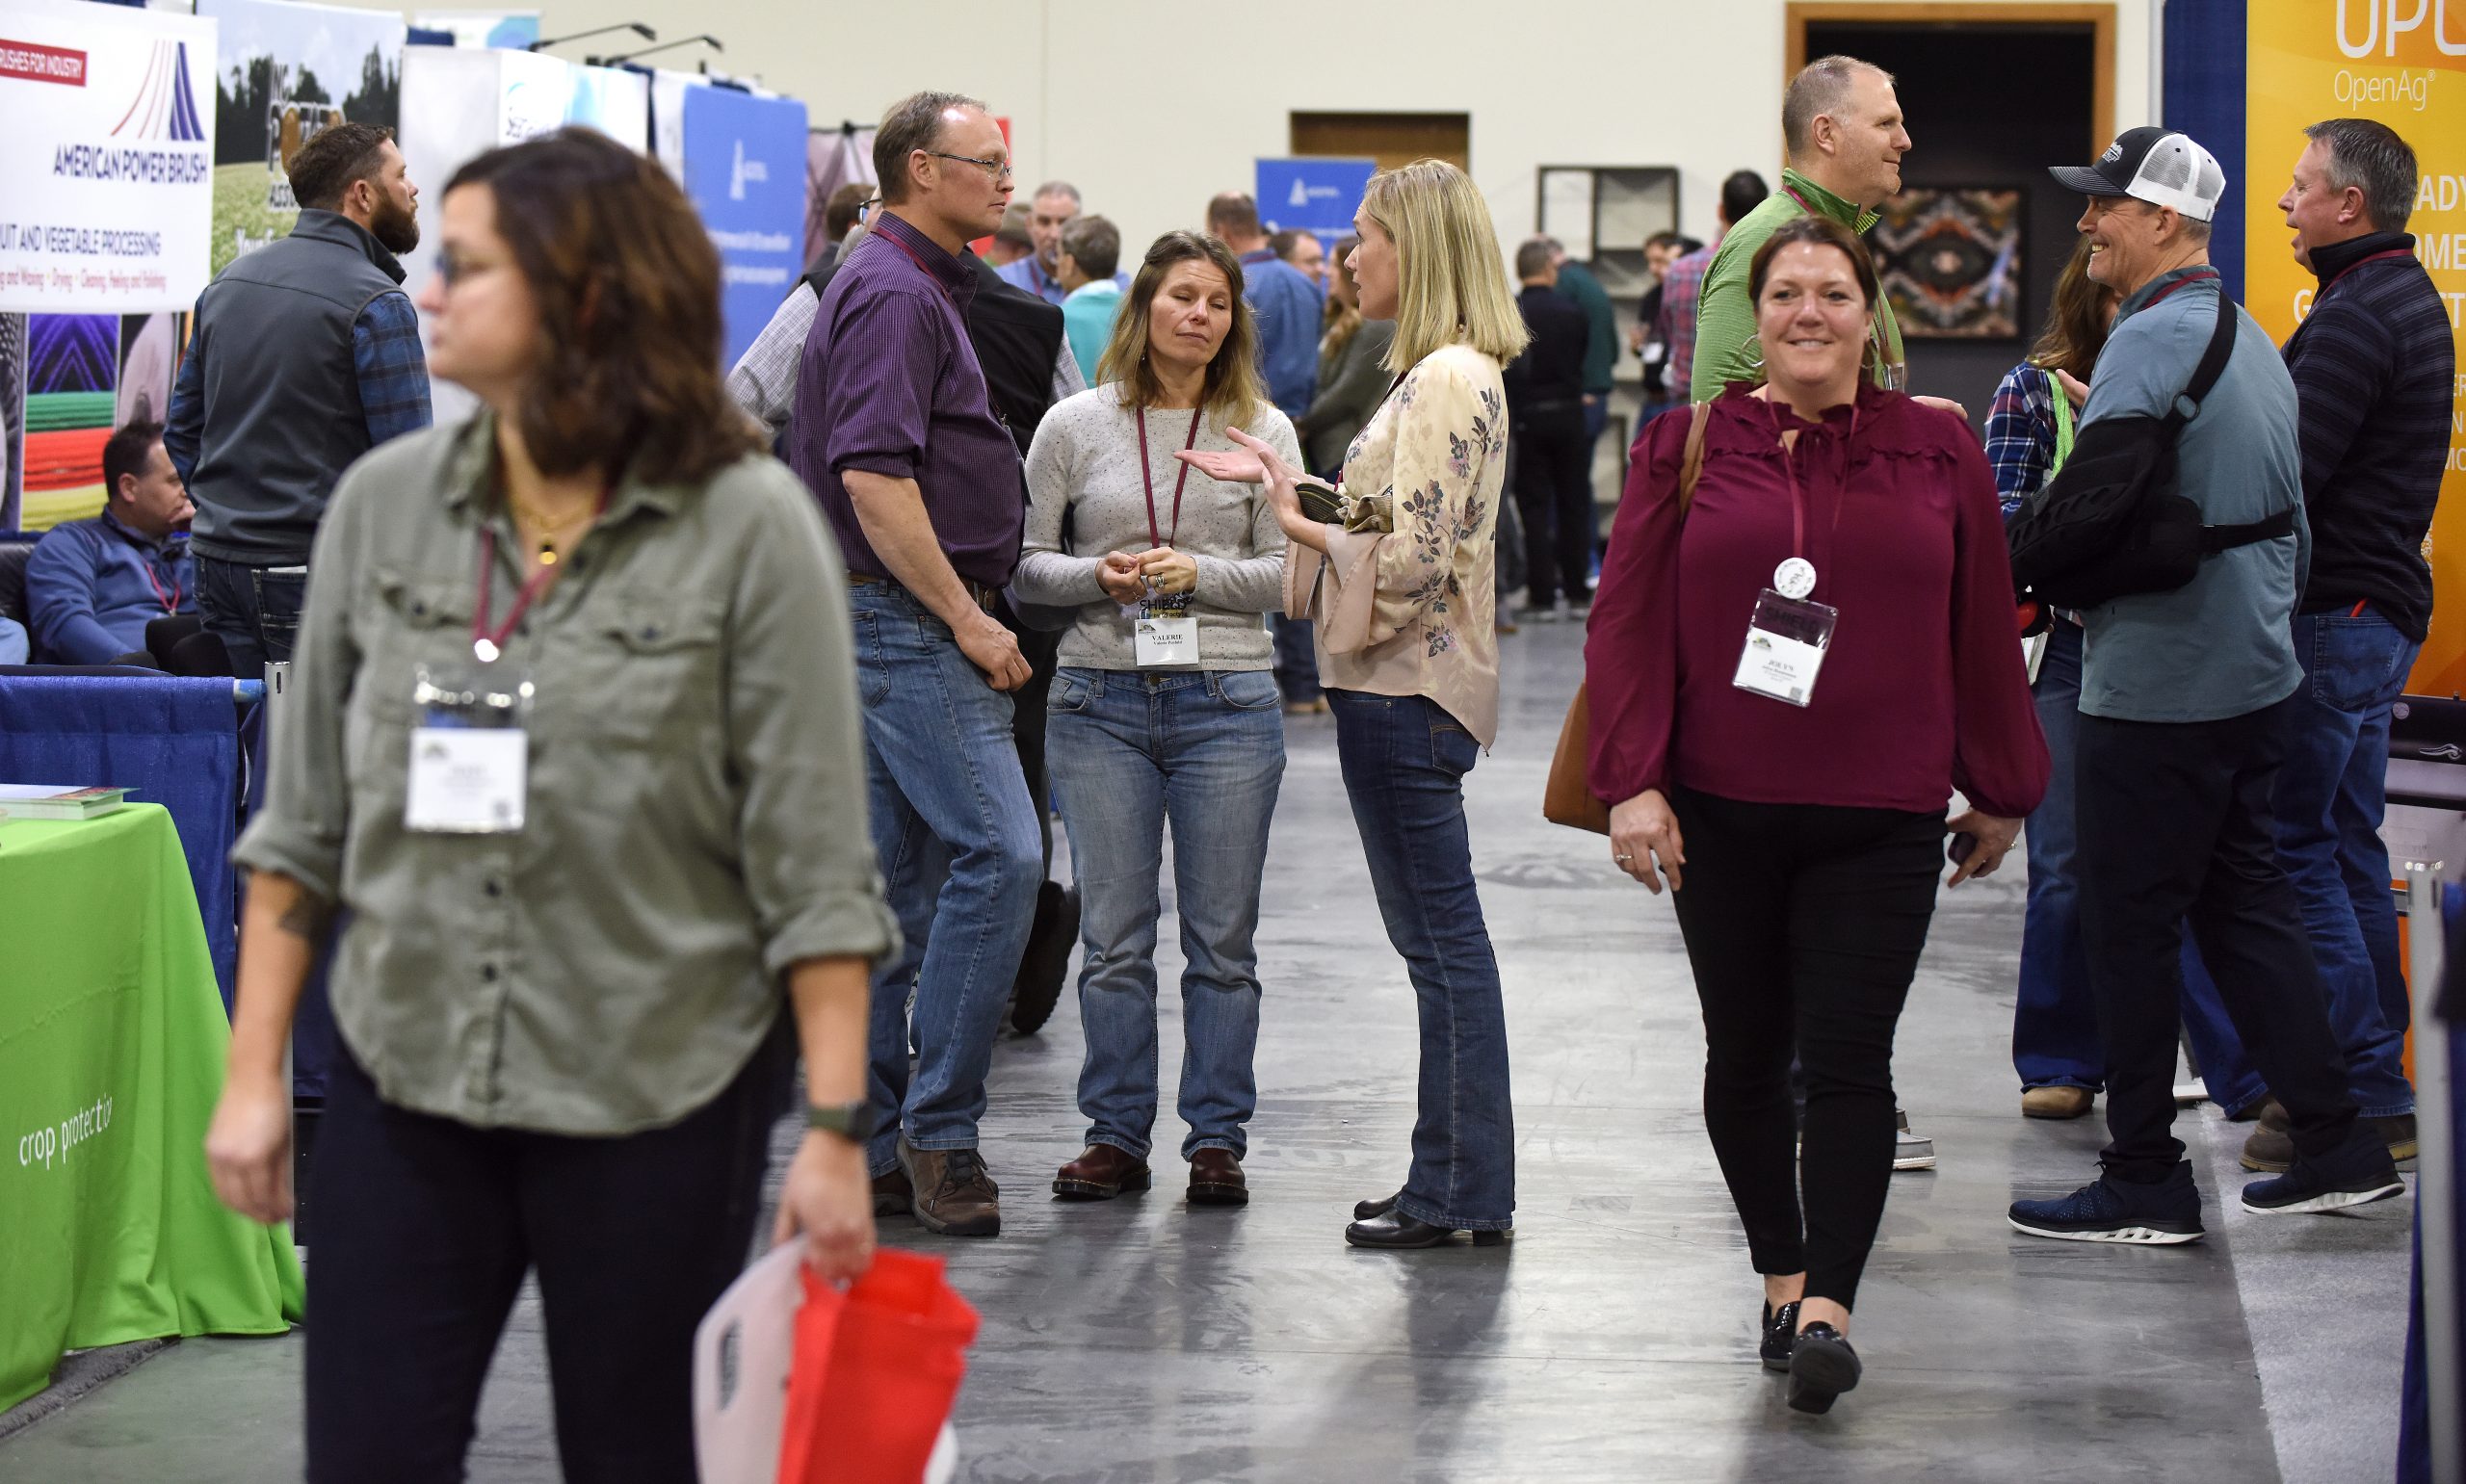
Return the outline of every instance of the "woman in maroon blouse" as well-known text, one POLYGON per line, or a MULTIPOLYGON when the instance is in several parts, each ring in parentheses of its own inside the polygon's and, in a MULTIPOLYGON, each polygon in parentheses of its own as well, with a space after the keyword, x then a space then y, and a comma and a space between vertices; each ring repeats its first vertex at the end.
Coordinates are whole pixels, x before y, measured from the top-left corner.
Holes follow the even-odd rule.
POLYGON ((1689 507, 1678 491, 1690 417, 1657 419, 1637 454, 1604 565, 1587 644, 1592 792, 1613 803, 1612 851, 1619 867, 1657 893, 1666 872, 1706 1021, 1706 1124, 1765 1284, 1764 1363, 1791 1372, 1790 1405, 1821 1413, 1856 1382, 1860 1365, 1845 1337, 1856 1287, 1880 1218, 1895 1148, 1892 1040, 1934 910, 1939 849, 1950 827, 1958 882, 1995 870, 2046 786, 2049 762, 2027 688, 1996 491, 1981 447, 1961 420, 1859 379, 1876 274, 1858 238, 1832 221, 1814 216, 1784 224, 1754 257, 1750 283, 1769 384, 1732 387, 1704 408, 1703 465, 1689 507), (1807 1077, 1802 1159, 1788 1078, 1794 1052, 1807 1077), (1956 787, 1972 808, 1946 823, 1947 799, 1956 787))

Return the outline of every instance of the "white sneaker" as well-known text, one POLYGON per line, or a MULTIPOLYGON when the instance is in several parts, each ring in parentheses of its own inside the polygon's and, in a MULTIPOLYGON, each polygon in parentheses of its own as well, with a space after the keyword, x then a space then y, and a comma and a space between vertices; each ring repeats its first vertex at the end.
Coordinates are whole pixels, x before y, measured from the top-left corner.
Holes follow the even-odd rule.
POLYGON ((2195 1078, 2189 1080, 2175 1084, 2172 1090, 2174 1103, 2179 1106, 2191 1106, 2210 1100, 2204 1078, 2195 1078))
POLYGON ((1937 1162, 1931 1139, 1914 1134, 1910 1129, 1908 1116, 1905 1111, 1896 1110, 1896 1144, 1893 1169, 1898 1172, 1933 1169, 1937 1162))

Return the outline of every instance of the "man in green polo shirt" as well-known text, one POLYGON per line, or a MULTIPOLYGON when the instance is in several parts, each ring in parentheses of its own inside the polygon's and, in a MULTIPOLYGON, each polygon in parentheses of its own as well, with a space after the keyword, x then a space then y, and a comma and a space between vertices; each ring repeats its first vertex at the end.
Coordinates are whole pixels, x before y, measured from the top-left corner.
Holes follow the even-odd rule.
MULTIPOLYGON (((1900 161, 1911 146, 1890 74, 1869 63, 1835 54, 1811 63, 1794 78, 1785 94, 1782 121, 1788 161, 1779 190, 1728 230, 1701 284, 1691 394, 1697 402, 1718 397, 1728 381, 1763 382, 1762 355, 1749 291, 1750 265, 1757 251, 1782 221, 1819 212, 1862 233, 1877 220, 1875 208, 1901 190, 1900 161)), ((1902 335, 1888 299, 1877 298, 1867 360, 1876 384, 1900 391, 1908 385, 1902 335)))

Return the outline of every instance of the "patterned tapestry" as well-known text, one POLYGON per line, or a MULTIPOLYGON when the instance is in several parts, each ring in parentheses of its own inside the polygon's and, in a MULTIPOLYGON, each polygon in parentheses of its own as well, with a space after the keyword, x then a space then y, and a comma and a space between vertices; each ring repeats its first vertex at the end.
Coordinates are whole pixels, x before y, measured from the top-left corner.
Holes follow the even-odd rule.
POLYGON ((1869 237, 1882 285, 1906 338, 2012 339, 2021 332, 2022 192, 2009 189, 1946 189, 1908 187, 1881 207, 1881 219, 1869 237))

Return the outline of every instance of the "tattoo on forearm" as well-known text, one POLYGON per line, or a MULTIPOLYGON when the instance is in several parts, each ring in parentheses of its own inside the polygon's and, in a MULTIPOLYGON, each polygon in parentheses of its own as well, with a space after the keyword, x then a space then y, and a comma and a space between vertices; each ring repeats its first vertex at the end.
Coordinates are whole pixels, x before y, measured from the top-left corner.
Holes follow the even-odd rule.
POLYGON ((282 930, 313 944, 321 942, 332 916, 332 905, 303 889, 280 914, 277 924, 282 930))

